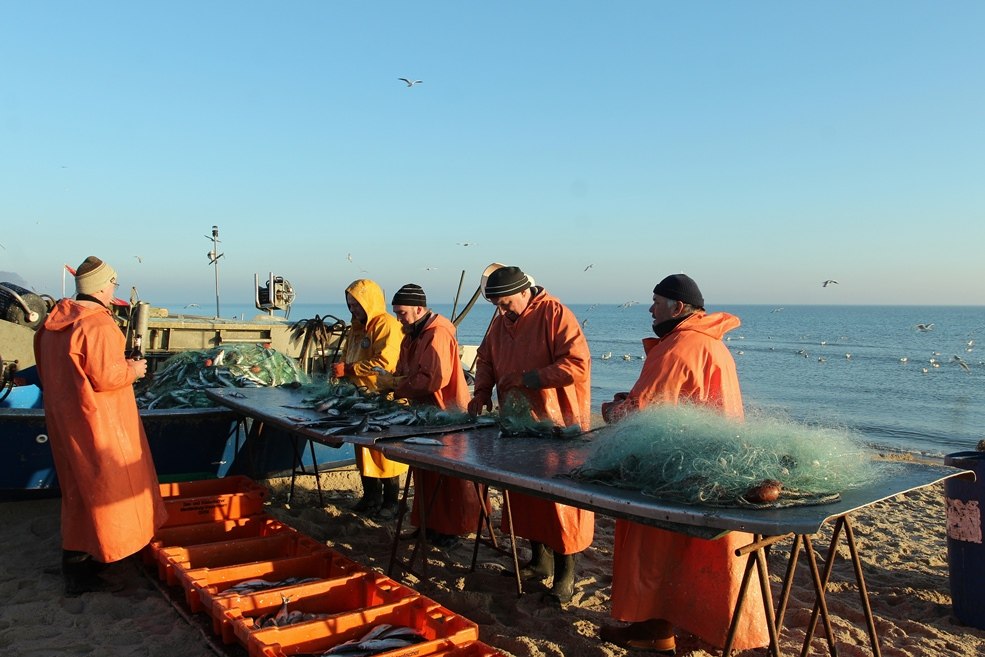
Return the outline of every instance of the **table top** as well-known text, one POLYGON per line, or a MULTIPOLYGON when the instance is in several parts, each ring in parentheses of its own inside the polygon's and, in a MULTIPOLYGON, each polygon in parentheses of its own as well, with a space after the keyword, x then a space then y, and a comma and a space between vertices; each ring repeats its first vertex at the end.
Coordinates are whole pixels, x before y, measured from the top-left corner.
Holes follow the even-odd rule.
MULTIPOLYGON (((693 505, 644 495, 639 492, 568 478, 568 473, 583 464, 593 449, 593 432, 574 439, 501 436, 498 427, 469 428, 446 427, 440 433, 413 431, 415 427, 399 427, 400 431, 373 435, 372 443, 389 458, 417 467, 543 497, 608 515, 708 538, 737 530, 772 536, 790 533, 813 534, 831 520, 880 501, 957 476, 969 476, 970 472, 947 466, 907 461, 881 461, 876 465, 881 476, 842 492, 840 499, 829 504, 765 509, 693 505), (426 435, 442 443, 436 446, 403 442, 403 437, 426 435)), ((217 389, 206 391, 210 398, 236 411, 327 444, 357 441, 355 436, 324 436, 321 432, 303 426, 301 418, 315 419, 325 417, 311 409, 298 409, 302 394, 296 390, 273 388, 217 389)))

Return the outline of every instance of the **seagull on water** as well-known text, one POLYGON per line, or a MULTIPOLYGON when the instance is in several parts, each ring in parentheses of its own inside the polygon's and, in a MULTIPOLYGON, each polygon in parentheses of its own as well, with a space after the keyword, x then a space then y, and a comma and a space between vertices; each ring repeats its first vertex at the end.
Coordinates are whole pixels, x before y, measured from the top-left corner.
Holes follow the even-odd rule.
POLYGON ((822 282, 822 287, 828 287, 830 283, 831 284, 839 284, 837 280, 829 279, 826 280, 822 282))
POLYGON ((416 84, 424 82, 421 80, 413 80, 406 78, 401 77, 397 79, 406 83, 407 87, 411 87, 415 85, 416 84))

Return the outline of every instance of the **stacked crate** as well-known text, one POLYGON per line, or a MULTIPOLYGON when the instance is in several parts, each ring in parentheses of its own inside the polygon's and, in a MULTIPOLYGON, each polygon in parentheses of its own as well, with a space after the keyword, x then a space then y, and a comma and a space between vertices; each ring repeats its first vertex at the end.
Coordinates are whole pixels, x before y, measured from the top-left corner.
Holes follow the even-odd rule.
POLYGON ((414 643, 377 653, 386 657, 504 657, 501 653, 478 641, 478 625, 380 573, 351 560, 318 541, 269 516, 262 510, 269 491, 246 477, 234 476, 221 479, 160 484, 169 517, 142 554, 145 562, 167 585, 181 588, 190 610, 210 614, 213 630, 226 643, 238 643, 253 657, 288 657, 300 653, 321 653, 348 641, 356 642, 388 625, 416 634, 414 643), (285 617, 292 612, 292 623, 278 625, 272 619, 285 617))

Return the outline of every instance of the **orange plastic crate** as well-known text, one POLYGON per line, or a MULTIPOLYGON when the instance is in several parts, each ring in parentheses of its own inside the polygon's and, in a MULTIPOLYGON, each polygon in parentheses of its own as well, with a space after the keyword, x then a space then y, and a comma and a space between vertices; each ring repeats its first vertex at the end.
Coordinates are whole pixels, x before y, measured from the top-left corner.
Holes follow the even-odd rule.
POLYGON ((176 571, 242 564, 303 555, 321 551, 328 551, 330 548, 312 538, 292 530, 268 536, 214 542, 188 546, 175 546, 161 549, 159 559, 159 576, 170 585, 178 584, 176 571))
POLYGON ((250 634, 258 630, 254 626, 256 619, 276 613, 282 605, 282 595, 289 598, 287 606, 288 610, 323 615, 335 615, 354 612, 397 602, 406 599, 419 597, 419 593, 377 572, 362 572, 335 579, 325 580, 277 590, 270 590, 244 595, 213 598, 212 613, 215 627, 225 643, 232 643, 237 640, 246 648, 250 634))
POLYGON ((380 624, 409 627, 423 635, 427 641, 383 653, 387 657, 416 657, 438 653, 474 642, 478 637, 478 629, 476 624, 424 597, 418 597, 317 621, 291 626, 269 628, 255 631, 249 636, 248 645, 249 657, 287 657, 302 653, 319 653, 350 640, 358 639, 380 624))
POLYGON ((366 568, 330 549, 302 556, 220 567, 178 571, 178 578, 185 591, 186 601, 193 612, 213 609, 213 599, 226 596, 225 590, 236 584, 251 579, 264 579, 268 581, 278 581, 293 577, 329 579, 366 571, 366 568))
POLYGON ((149 565, 159 562, 160 552, 164 547, 185 546, 251 537, 266 536, 288 531, 295 531, 293 528, 264 513, 237 519, 160 528, 143 551, 144 562, 149 565))
POLYGON ((160 484, 161 493, 168 513, 168 517, 163 527, 171 527, 190 524, 235 519, 262 513, 264 502, 269 494, 268 489, 245 476, 231 476, 225 478, 160 484))

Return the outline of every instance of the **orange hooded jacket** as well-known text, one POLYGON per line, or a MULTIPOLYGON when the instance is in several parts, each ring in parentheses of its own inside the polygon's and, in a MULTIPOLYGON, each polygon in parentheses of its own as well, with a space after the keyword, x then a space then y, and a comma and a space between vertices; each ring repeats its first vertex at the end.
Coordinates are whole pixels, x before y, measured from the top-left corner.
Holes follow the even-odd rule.
POLYGON ((46 423, 62 496, 61 523, 63 549, 87 552, 102 563, 121 560, 144 547, 167 517, 146 436, 137 409, 133 388, 134 376, 124 356, 125 338, 105 307, 63 299, 56 304, 35 337, 34 345, 38 371, 43 388, 46 423))
MULTIPOLYGON (((490 397, 494 385, 501 405, 509 391, 499 389, 497 384, 506 374, 537 371, 542 387, 538 389, 516 388, 526 396, 538 420, 549 419, 559 425, 579 424, 586 431, 590 426, 590 378, 591 358, 587 342, 575 315, 557 299, 541 288, 533 288, 531 302, 515 320, 498 312, 477 351, 475 396, 482 394, 490 397)), ((591 544, 594 534, 594 513, 585 510, 518 493, 510 492, 514 533, 533 541, 542 543, 561 554, 580 552, 591 544)))
MULTIPOLYGON (((615 619, 632 622, 662 618, 713 645, 723 648, 742 579, 746 559, 735 557, 735 550, 752 542, 752 534, 734 531, 717 540, 704 540, 624 520, 616 520, 614 547, 611 614, 615 619)), ((644 339, 646 358, 640 377, 628 395, 617 395, 617 400, 602 405, 603 417, 610 423, 651 404, 676 404, 685 400, 719 408, 726 415, 739 419, 743 417, 742 400, 734 361, 721 337, 741 324, 738 318, 726 313, 707 314, 703 310, 691 315, 664 337, 644 339)), ((733 648, 743 650, 768 645, 769 635, 756 573, 748 587, 733 648)))
MULTIPOLYGON (((433 313, 424 322, 419 334, 413 336, 405 327, 396 375, 406 377, 394 391, 395 397, 408 399, 412 404, 430 405, 463 412, 467 407, 470 396, 460 360, 455 326, 443 316, 433 313)), ((421 527, 421 501, 428 501, 426 527, 447 535, 465 535, 476 530, 482 504, 474 484, 469 481, 420 469, 414 469, 415 493, 411 519, 416 526, 421 527)))

